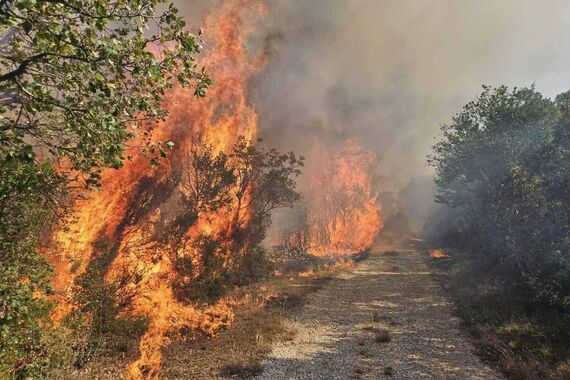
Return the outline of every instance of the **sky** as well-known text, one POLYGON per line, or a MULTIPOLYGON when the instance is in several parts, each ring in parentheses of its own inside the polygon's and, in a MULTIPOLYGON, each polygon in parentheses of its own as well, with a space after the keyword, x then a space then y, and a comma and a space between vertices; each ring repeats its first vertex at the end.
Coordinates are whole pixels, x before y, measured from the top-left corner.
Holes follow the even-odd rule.
MULTIPOLYGON (((481 85, 534 86, 549 97, 570 88, 570 49, 566 48, 570 37, 570 1, 560 0, 296 0, 267 0, 269 13, 258 22, 250 43, 253 52, 263 44, 271 53, 268 63, 251 84, 251 98, 260 116, 261 135, 268 143, 282 150, 295 150, 302 154, 311 149, 311 138, 341 139, 354 138, 379 155, 379 162, 376 174, 394 187, 404 186, 411 178, 432 173, 424 161, 442 125, 482 91, 481 85)), ((220 1, 186 1, 177 1, 193 26, 204 11, 219 6, 220 1)))

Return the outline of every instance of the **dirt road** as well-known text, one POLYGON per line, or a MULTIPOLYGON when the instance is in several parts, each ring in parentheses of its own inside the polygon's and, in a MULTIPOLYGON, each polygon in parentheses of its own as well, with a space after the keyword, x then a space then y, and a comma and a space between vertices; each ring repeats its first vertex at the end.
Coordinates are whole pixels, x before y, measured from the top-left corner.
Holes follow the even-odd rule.
POLYGON ((476 379, 502 379, 498 374, 483 364, 475 355, 464 333, 460 328, 460 321, 452 315, 452 306, 433 279, 423 257, 416 250, 400 250, 398 255, 389 255, 377 249, 350 274, 344 274, 335 279, 319 292, 312 295, 300 313, 292 323, 299 333, 292 342, 279 343, 265 362, 264 371, 257 379, 277 380, 282 379, 476 379))

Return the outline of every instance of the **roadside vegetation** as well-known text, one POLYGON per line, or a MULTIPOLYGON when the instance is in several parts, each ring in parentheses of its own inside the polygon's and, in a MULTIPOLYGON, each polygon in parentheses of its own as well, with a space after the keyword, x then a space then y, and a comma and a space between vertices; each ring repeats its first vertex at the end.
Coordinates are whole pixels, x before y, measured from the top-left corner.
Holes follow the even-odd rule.
MULTIPOLYGON (((119 352, 122 357, 136 357, 138 342, 150 323, 143 317, 129 317, 124 312, 132 294, 119 298, 123 283, 111 283, 104 278, 120 246, 114 238, 101 237, 93 244, 94 258, 73 284, 72 295, 63 295, 72 307, 62 320, 51 317, 55 302, 51 281, 54 271, 40 251, 42 246, 49 246, 54 227, 69 213, 79 194, 83 196, 100 188, 104 169, 120 169, 135 153, 149 160, 149 167, 160 165, 171 149, 174 153, 177 141, 157 141, 152 133, 158 123, 164 121, 168 113, 164 101, 166 93, 176 86, 189 87, 196 97, 203 97, 213 82, 204 67, 198 67, 194 58, 201 51, 200 37, 190 34, 176 7, 170 1, 76 0, 0 1, 0 249, 0 379, 51 378, 55 371, 82 370, 92 359, 119 352)), ((174 180, 157 192, 179 191, 176 217, 156 221, 156 232, 145 243, 165 243, 173 252, 165 252, 174 263, 175 278, 172 288, 177 301, 186 304, 209 304, 241 287, 267 280, 273 268, 260 244, 271 221, 272 209, 294 205, 300 198, 295 181, 303 164, 303 158, 261 147, 259 143, 234 136, 236 141, 225 153, 214 153, 211 147, 198 144, 188 151, 182 177, 187 186, 177 187, 174 180), (225 236, 198 236, 189 241, 187 230, 219 209, 234 213, 225 236), (203 257, 200 269, 177 251, 187 251, 190 245, 203 257)), ((155 194, 142 191, 137 195, 135 210, 122 221, 124 228, 145 213, 155 194)), ((140 273, 126 273, 120 281, 137 280, 140 273)), ((70 270, 74 272, 82 263, 77 261, 70 270)))
POLYGON ((437 208, 428 221, 425 234, 433 247, 446 247, 445 251, 432 251, 431 256, 435 264, 447 273, 446 282, 457 302, 458 312, 472 333, 483 357, 497 364, 506 376, 513 379, 569 378, 570 300, 570 93, 560 94, 553 100, 544 97, 533 88, 486 88, 476 100, 469 103, 442 130, 443 134, 428 162, 436 168, 437 201, 448 208, 437 208))
MULTIPOLYGON (((310 262, 297 263, 294 270, 289 270, 286 266, 274 265, 271 273, 265 272, 265 279, 256 282, 226 290, 225 296, 241 302, 235 311, 235 319, 232 327, 211 338, 195 330, 184 330, 171 336, 173 343, 164 349, 165 358, 162 373, 167 378, 197 379, 222 377, 227 378, 248 378, 263 371, 263 359, 271 352, 273 344, 278 341, 292 341, 297 333, 287 320, 304 305, 308 296, 317 291, 340 271, 349 271, 354 266, 348 265, 342 259, 338 265, 333 262, 323 260, 319 262, 312 258, 310 262), (310 277, 302 273, 311 273, 310 277)), ((56 373, 57 378, 73 380, 120 377, 126 365, 136 357, 136 351, 140 330, 135 329, 139 322, 126 320, 112 325, 107 334, 101 335, 100 346, 95 360, 86 361, 82 367, 65 368, 56 373), (124 321, 131 328, 120 334, 118 329, 124 329, 124 321)), ((202 293, 202 302, 215 302, 217 297, 208 297, 202 293)))
POLYGON ((167 115, 161 101, 165 91, 177 84, 194 87, 197 96, 204 96, 211 79, 195 65, 194 56, 201 50, 198 41, 184 29, 185 24, 175 7, 162 7, 165 1, 72 0, 60 1, 13 0, 0 2, 0 181, 0 378, 43 378, 50 369, 68 361, 75 354, 69 344, 67 331, 51 322, 49 315, 52 305, 45 296, 51 293, 49 280, 53 270, 35 249, 49 237, 52 226, 67 209, 73 197, 72 188, 98 188, 102 168, 120 168, 125 160, 124 150, 129 141, 137 138, 142 142, 141 149, 156 164, 173 143, 165 141, 151 143, 149 138, 153 125, 167 115), (150 47, 168 52, 159 57, 148 51, 150 47), (155 33, 146 33, 151 25, 155 33))

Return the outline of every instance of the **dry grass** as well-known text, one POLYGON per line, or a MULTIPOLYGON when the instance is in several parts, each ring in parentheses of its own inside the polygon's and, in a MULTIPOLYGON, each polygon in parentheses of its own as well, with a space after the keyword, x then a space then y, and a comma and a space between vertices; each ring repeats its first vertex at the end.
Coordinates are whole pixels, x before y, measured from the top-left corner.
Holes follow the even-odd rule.
POLYGON ((382 343, 389 342, 391 341, 391 337, 389 331, 385 329, 381 330, 380 330, 375 333, 374 340, 377 343, 382 343))
POLYGON ((559 379, 570 379, 570 360, 560 364, 557 368, 556 373, 559 379))
POLYGON ((546 379, 561 380, 570 378, 570 346, 568 342, 570 319, 558 310, 549 310, 546 306, 538 307, 529 303, 525 294, 529 290, 515 281, 501 280, 502 272, 495 266, 467 260, 462 252, 454 251, 446 259, 432 259, 432 266, 438 270, 440 283, 448 290, 455 301, 457 315, 462 318, 471 335, 472 341, 480 357, 497 368, 509 379, 523 380, 546 379))
POLYGON ((377 343, 381 343, 390 342, 391 340, 390 332, 387 328, 381 327, 377 327, 372 325, 369 325, 362 327, 362 330, 373 333, 373 341, 377 343))
POLYGON ((356 374, 362 375, 363 373, 364 375, 364 370, 362 368, 358 367, 354 368, 353 372, 356 374))
POLYGON ((362 349, 358 352, 360 356, 367 357, 367 358, 372 356, 369 351, 365 349, 362 349))
POLYGON ((263 370, 263 366, 257 362, 247 364, 239 363, 233 363, 226 366, 221 369, 220 374, 221 376, 229 378, 234 378, 245 379, 261 374, 263 370))
POLYGON ((371 313, 371 322, 376 323, 383 323, 391 325, 395 325, 397 324, 395 315, 391 315, 381 314, 375 311, 374 311, 372 312, 371 313))
POLYGON ((247 378, 261 373, 263 358, 271 352, 273 344, 277 341, 293 341, 297 332, 287 322, 287 318, 301 307, 308 295, 318 290, 332 278, 334 270, 316 270, 313 275, 305 277, 286 275, 275 277, 261 284, 240 290, 250 295, 251 300, 237 309, 234 323, 231 328, 212 338, 194 335, 183 341, 177 341, 165 350, 164 366, 163 373, 165 378, 197 379, 222 377, 233 378, 247 378))
MULTIPOLYGON (((230 296, 245 300, 235 311, 235 320, 230 329, 221 332, 212 339, 194 331, 182 331, 169 337, 173 343, 163 349, 163 367, 161 371, 161 378, 186 380, 224 377, 233 378, 248 378, 262 372, 262 360, 272 349, 273 344, 277 341, 292 341, 298 332, 287 323, 287 318, 301 307, 308 295, 313 293, 322 287, 339 271, 350 270, 355 264, 344 260, 338 264, 330 263, 325 265, 312 262, 298 269, 311 274, 304 277, 297 272, 287 272, 283 270, 275 270, 272 278, 265 282, 235 289, 230 296)), ((138 341, 132 341, 134 349, 127 352, 105 352, 96 357, 81 370, 72 369, 57 373, 57 378, 68 380, 112 379, 121 378, 126 366, 138 357, 138 341)))

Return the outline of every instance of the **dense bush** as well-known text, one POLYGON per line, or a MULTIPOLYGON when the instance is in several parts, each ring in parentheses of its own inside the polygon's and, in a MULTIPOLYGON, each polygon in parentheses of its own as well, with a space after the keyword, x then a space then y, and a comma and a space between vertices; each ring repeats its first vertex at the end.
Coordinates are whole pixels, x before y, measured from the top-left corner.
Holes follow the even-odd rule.
POLYGON ((507 274, 529 286, 536 301, 551 306, 566 308, 570 305, 570 110, 570 93, 561 94, 553 101, 531 88, 508 90, 505 86, 494 89, 487 88, 475 101, 468 103, 450 124, 443 126, 443 139, 434 146, 434 152, 428 161, 436 168, 438 192, 435 200, 454 208, 453 218, 457 235, 456 241, 473 253, 473 257, 500 265, 507 274))
POLYGON ((24 157, 16 157, 0 162, 0 378, 21 377, 31 376, 40 377, 50 368, 58 364, 66 349, 63 345, 61 350, 57 349, 61 337, 48 318, 48 312, 52 308, 46 297, 49 293, 49 278, 51 270, 47 262, 40 256, 36 254, 35 249, 44 232, 48 230, 54 217, 52 209, 59 194, 58 188, 59 180, 49 165, 38 164, 24 157))
POLYGON ((514 379, 563 378, 569 356, 570 320, 570 93, 560 94, 554 101, 546 98, 532 88, 508 90, 505 86, 494 89, 487 88, 475 101, 468 103, 449 125, 443 126, 443 138, 435 146, 429 161, 436 168, 437 202, 450 207, 436 208, 427 223, 426 238, 440 246, 453 247, 452 260, 446 268, 451 276, 446 284, 457 301, 457 310, 472 333, 483 357, 496 363, 507 377, 514 379))

